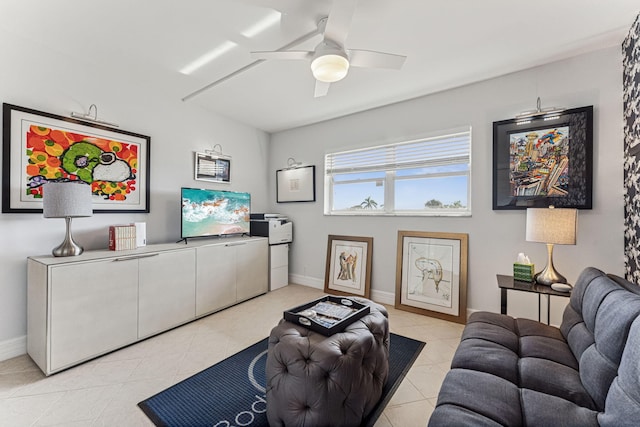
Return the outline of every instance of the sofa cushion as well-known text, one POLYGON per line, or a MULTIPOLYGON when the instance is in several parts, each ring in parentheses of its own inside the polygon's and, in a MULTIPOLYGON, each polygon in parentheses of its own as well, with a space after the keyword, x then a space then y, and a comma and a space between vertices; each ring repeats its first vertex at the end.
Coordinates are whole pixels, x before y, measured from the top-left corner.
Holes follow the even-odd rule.
POLYGON ((509 349, 494 342, 483 339, 473 338, 462 340, 452 360, 451 368, 459 368, 489 373, 498 376, 517 385, 519 375, 518 370, 518 364, 519 358, 517 354, 509 349))
POLYGON ((597 416, 601 426, 606 427, 614 427, 637 426, 640 419, 640 316, 633 323, 629 331, 628 338, 620 363, 617 376, 612 383, 606 398, 605 407, 605 411, 597 416))
POLYGON ((615 280, 595 268, 587 268, 580 275, 570 301, 570 309, 566 309, 561 330, 579 363, 579 369, 582 383, 600 411, 604 409, 606 397, 612 382, 616 376, 631 324, 640 314, 640 295, 630 291, 634 285, 627 283, 622 285, 623 279, 619 278, 615 280), (576 321, 574 312, 582 315, 582 322, 576 321))
POLYGON ((448 372, 440 391, 438 398, 438 407, 449 407, 445 412, 456 414, 450 418, 445 418, 440 414, 440 422, 433 418, 429 421, 436 425, 457 426, 494 425, 517 426, 522 425, 519 388, 511 382, 496 376, 484 372, 462 369, 453 369, 448 372), (471 418, 469 411, 479 416, 471 418))
POLYGON ((562 426, 567 427, 595 427, 599 425, 597 418, 598 413, 596 411, 581 407, 569 401, 562 398, 531 390, 523 389, 521 395, 521 403, 525 420, 525 425, 529 427, 558 427, 562 426))
POLYGON ((526 357, 521 359, 519 364, 520 380, 519 386, 524 389, 528 389, 567 400, 583 407, 591 409, 596 409, 592 398, 582 385, 579 372, 575 369, 546 359, 526 357))

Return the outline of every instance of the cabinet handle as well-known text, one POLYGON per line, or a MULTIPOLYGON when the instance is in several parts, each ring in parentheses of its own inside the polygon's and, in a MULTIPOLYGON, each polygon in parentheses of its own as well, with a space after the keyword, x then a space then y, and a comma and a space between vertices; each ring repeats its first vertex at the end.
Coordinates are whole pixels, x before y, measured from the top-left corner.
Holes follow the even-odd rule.
POLYGON ((228 243, 224 245, 228 247, 233 246, 237 246, 244 245, 247 243, 245 242, 236 242, 232 243, 228 243))
POLYGON ((112 261, 116 262, 129 260, 147 258, 158 256, 159 256, 159 253, 152 253, 154 254, 138 255, 129 256, 127 257, 117 258, 112 261))

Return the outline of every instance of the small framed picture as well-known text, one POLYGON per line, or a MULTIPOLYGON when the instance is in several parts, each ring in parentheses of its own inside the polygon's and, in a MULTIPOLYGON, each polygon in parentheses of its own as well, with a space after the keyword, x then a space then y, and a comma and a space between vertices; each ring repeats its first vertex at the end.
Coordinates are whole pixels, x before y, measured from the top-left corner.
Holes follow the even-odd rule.
POLYGON ((467 275, 467 263, 468 235, 457 233, 398 231, 395 308, 460 323, 466 323, 467 275))
POLYGON ((313 202, 316 200, 315 183, 315 165, 301 167, 277 170, 276 174, 277 203, 296 202, 313 202))
POLYGON ((328 238, 325 283, 324 292, 331 294, 370 298, 371 265, 373 241, 372 237, 362 237, 329 235, 328 238))
POLYGON ((195 155, 194 179, 196 180, 223 183, 230 183, 230 165, 231 161, 229 157, 198 152, 196 152, 195 155))

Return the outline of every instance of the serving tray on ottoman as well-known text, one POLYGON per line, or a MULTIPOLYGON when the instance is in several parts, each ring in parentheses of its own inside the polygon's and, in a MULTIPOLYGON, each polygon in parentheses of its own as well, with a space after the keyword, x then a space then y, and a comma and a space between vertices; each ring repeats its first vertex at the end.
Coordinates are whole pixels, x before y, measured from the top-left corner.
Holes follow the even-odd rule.
POLYGON ((341 332, 350 324, 370 313, 370 307, 348 298, 328 295, 288 310, 284 311, 284 320, 301 325, 315 332, 328 336, 341 332))

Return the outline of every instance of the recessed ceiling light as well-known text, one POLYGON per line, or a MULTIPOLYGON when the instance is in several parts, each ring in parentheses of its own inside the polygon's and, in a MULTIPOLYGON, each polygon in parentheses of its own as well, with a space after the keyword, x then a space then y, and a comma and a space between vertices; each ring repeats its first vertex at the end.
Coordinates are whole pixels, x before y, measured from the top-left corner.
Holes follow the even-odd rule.
POLYGON ((241 32, 241 36, 242 35, 247 38, 252 38, 276 24, 280 22, 281 18, 281 13, 275 10, 270 12, 263 18, 248 28, 241 32))
POLYGON ((199 69, 232 49, 238 45, 235 42, 227 41, 224 42, 187 65, 180 70, 180 73, 188 75, 199 69))

